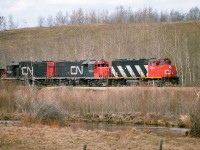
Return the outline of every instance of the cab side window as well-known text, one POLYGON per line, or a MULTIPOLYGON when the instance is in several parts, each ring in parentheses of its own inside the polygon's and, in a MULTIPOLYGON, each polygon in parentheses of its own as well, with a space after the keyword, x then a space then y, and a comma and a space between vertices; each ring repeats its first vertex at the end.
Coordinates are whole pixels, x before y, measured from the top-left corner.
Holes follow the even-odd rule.
POLYGON ((154 67, 154 62, 150 62, 150 66, 153 67, 154 67))

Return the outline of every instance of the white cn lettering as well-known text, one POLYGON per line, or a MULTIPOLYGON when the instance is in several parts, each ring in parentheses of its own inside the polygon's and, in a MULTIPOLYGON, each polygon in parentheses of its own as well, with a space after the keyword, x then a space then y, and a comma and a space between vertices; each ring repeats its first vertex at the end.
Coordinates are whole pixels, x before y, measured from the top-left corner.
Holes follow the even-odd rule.
POLYGON ((33 76, 33 67, 29 68, 31 67, 23 67, 21 68, 22 72, 22 76, 23 75, 27 76, 29 72, 31 76, 32 74, 33 76))
POLYGON ((77 75, 78 73, 83 74, 83 67, 82 65, 80 69, 78 66, 71 66, 71 70, 70 71, 72 75, 77 75))

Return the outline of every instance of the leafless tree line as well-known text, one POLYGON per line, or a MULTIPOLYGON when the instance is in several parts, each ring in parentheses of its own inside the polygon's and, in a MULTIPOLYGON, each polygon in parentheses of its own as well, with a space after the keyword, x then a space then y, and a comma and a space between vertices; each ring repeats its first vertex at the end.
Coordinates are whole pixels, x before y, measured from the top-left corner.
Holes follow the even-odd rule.
POLYGON ((9 15, 7 19, 6 17, 0 15, 0 30, 6 30, 17 29, 18 27, 18 23, 14 21, 14 19, 12 15, 9 15))
MULTIPOLYGON (((109 11, 107 10, 98 11, 92 10, 86 11, 82 9, 74 10, 71 13, 67 12, 63 13, 62 11, 57 12, 55 16, 50 15, 47 17, 40 16, 38 19, 38 25, 39 27, 48 26, 46 27, 52 26, 56 26, 72 24, 102 24, 123 23, 125 24, 130 23, 137 23, 158 22, 164 22, 192 20, 200 20, 200 10, 197 6, 190 9, 187 13, 183 13, 177 10, 165 11, 158 12, 158 11, 150 7, 136 10, 134 10, 131 8, 126 8, 122 6, 118 6, 113 13, 109 13, 109 11)), ((11 15, 7 16, 9 17, 2 16, 0 14, 0 30, 4 30, 15 29, 19 27, 18 23, 14 21, 13 16, 11 15)), ((27 23, 24 25, 27 26, 27 23)))
POLYGON ((179 11, 173 10, 169 11, 163 11, 159 12, 150 7, 149 8, 145 8, 134 11, 133 9, 129 8, 125 8, 122 6, 118 6, 113 13, 108 13, 110 12, 105 10, 101 11, 97 11, 99 12, 93 10, 89 11, 85 11, 81 8, 77 10, 72 11, 71 15, 70 16, 68 12, 64 13, 60 11, 54 16, 51 16, 51 15, 46 18, 41 16, 38 20, 38 26, 42 27, 43 26, 55 26, 71 24, 103 24, 110 23, 108 24, 117 23, 137 23, 158 22, 164 22, 192 20, 200 20, 200 9, 197 7, 191 8, 187 13, 183 13, 179 11))

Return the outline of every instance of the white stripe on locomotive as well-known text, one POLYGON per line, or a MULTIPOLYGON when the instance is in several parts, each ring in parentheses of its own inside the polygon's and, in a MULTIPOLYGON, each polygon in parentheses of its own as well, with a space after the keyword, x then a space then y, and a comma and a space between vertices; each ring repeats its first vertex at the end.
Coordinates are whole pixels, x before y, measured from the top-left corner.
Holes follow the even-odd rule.
POLYGON ((126 67, 132 77, 135 77, 135 74, 130 65, 126 65, 126 67))
POLYGON ((127 76, 125 72, 122 67, 123 66, 117 66, 120 72, 123 77, 127 77, 127 76))
POLYGON ((112 67, 111 69, 113 76, 118 77, 118 75, 114 68, 112 67))
POLYGON ((148 76, 148 65, 144 65, 145 68, 147 72, 146 76, 148 76))
POLYGON ((145 76, 142 70, 139 65, 135 65, 136 70, 137 70, 141 77, 144 77, 145 76))

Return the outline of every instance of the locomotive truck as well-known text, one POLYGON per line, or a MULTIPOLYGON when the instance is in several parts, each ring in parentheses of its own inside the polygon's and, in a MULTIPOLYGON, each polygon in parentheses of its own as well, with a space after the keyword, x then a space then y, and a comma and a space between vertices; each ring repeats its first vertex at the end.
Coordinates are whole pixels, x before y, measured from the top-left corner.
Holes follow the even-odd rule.
POLYGON ((116 86, 132 84, 153 84, 162 85, 166 83, 178 84, 179 80, 177 76, 176 67, 172 65, 171 60, 167 58, 159 59, 152 58, 150 59, 141 59, 137 60, 119 59, 113 60, 110 65, 108 61, 103 60, 93 60, 59 61, 26 61, 12 62, 7 65, 3 72, 1 79, 4 80, 18 80, 23 82, 27 81, 31 84, 42 85, 65 85, 96 86, 116 86))

